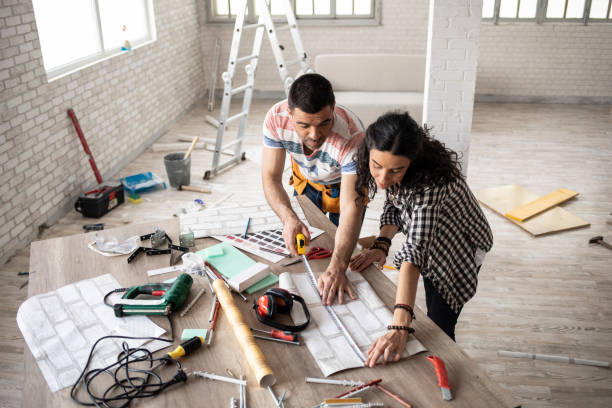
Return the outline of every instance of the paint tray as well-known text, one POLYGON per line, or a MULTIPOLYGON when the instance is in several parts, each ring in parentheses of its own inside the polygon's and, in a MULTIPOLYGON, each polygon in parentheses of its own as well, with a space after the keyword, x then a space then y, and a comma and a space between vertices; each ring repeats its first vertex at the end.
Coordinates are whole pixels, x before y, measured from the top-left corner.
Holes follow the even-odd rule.
POLYGON ((156 175, 151 172, 146 172, 133 175, 122 178, 121 181, 126 191, 131 195, 136 195, 137 193, 141 193, 159 189, 166 189, 166 184, 160 177, 156 175))

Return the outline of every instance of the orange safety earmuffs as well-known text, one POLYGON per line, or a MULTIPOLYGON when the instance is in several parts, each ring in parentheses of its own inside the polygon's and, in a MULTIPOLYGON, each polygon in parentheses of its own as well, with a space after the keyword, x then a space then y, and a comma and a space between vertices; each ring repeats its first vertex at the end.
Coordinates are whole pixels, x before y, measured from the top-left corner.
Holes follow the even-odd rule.
POLYGON ((310 315, 303 298, 284 289, 278 288, 270 288, 257 301, 253 306, 257 317, 260 322, 264 324, 284 331, 297 332, 304 330, 310 322, 310 315), (301 303, 306 317, 306 322, 295 326, 279 323, 272 320, 276 313, 285 314, 289 314, 293 306, 294 300, 301 303))

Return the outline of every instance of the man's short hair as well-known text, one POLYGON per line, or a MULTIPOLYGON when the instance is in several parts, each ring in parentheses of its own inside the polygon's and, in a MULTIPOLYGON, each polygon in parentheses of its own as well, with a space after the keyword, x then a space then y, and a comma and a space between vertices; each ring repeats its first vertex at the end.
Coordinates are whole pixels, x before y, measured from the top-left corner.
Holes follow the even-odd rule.
POLYGON ((293 112, 296 107, 306 113, 313 114, 319 112, 328 105, 332 106, 336 103, 331 83, 326 78, 319 74, 313 73, 302 75, 293 82, 289 91, 288 102, 289 109, 293 112))

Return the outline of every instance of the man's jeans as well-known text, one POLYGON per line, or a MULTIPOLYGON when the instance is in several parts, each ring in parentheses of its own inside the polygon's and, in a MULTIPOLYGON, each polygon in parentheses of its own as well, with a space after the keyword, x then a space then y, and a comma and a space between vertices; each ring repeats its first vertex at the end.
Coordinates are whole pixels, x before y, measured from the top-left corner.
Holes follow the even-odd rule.
MULTIPOLYGON (((322 205, 323 207, 322 200, 322 192, 317 190, 311 186, 307 184, 302 194, 306 196, 322 211, 322 205)), ((339 213, 333 213, 329 212, 328 216, 331 222, 338 226, 339 220, 339 213)), ((294 190, 294 195, 297 196, 297 191, 294 190)))

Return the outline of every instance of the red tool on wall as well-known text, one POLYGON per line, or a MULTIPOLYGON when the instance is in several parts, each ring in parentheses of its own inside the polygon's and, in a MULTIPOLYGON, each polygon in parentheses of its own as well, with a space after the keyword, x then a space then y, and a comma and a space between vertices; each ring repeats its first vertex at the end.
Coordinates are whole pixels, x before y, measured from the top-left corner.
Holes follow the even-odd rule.
POLYGON ((75 113, 72 109, 68 109, 67 113, 71 120, 80 140, 85 152, 89 156, 89 161, 97 181, 100 185, 103 181, 101 175, 97 167, 96 163, 90 150, 77 118, 75 113))
POLYGON ((97 218, 101 217, 111 210, 124 202, 124 191, 122 183, 112 182, 102 185, 103 180, 81 128, 75 113, 72 109, 68 109, 67 113, 71 120, 85 152, 88 156, 90 164, 99 185, 96 189, 87 192, 79 197, 75 204, 75 210, 81 213, 86 217, 97 218))

